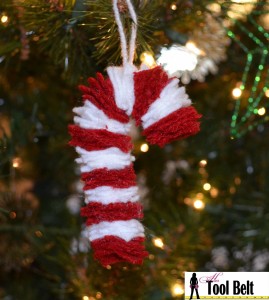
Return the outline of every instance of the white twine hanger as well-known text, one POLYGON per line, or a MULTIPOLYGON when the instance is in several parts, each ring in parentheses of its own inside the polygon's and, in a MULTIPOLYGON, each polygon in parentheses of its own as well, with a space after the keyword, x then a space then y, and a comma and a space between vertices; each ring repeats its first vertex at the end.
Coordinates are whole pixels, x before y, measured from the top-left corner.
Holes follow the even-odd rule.
POLYGON ((136 40, 137 32, 137 16, 135 12, 134 8, 131 2, 131 0, 125 0, 128 7, 131 18, 133 22, 132 24, 131 35, 129 42, 129 46, 127 46, 127 41, 123 26, 121 19, 119 10, 118 5, 118 0, 113 0, 113 7, 115 18, 118 28, 121 44, 121 53, 123 61, 123 65, 130 64, 134 63, 133 62, 134 57, 136 40), (129 52, 128 54, 128 50, 129 48, 129 52))

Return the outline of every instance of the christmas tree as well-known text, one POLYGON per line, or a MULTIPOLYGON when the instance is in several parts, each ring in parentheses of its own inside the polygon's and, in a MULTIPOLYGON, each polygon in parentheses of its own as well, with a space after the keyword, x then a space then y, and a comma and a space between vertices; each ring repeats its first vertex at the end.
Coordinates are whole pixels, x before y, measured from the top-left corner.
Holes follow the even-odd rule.
MULTIPOLYGON (((85 219, 79 215, 84 203, 83 187, 78 166, 74 160, 79 157, 69 145, 68 125, 73 123, 73 108, 83 105, 77 85, 87 85, 87 77, 96 77, 96 72, 106 73, 107 66, 121 66, 120 40, 111 1, 71 0, 2 0, 0 6, 0 196, 0 298, 5 300, 68 299, 92 300, 97 299, 114 300, 141 299, 184 299, 184 271, 269 271, 268 215, 269 175, 268 133, 269 61, 268 56, 269 2, 260 0, 244 1, 202 0, 159 1, 132 0, 138 18, 137 39, 134 65, 146 64, 149 69, 161 65, 171 75, 180 78, 180 86, 184 85, 196 110, 202 115, 200 132, 196 135, 167 144, 162 148, 149 144, 136 125, 131 127, 135 171, 141 203, 144 209, 145 245, 149 255, 141 265, 122 263, 103 266, 93 258, 93 252, 88 240, 85 219)), ((126 1, 120 0, 117 5, 126 36, 130 36, 133 23, 126 1)))

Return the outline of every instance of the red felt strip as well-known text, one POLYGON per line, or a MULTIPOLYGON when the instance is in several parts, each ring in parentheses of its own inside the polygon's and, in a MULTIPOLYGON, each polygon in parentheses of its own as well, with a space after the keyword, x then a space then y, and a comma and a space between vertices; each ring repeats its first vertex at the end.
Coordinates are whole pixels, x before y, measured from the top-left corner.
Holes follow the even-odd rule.
POLYGON ((120 262, 129 262, 133 264, 142 264, 144 258, 148 256, 148 252, 145 250, 143 242, 144 242, 144 237, 139 237, 135 238, 128 242, 118 237, 114 236, 105 236, 104 238, 95 240, 90 243, 94 251, 94 258, 99 261, 105 267, 112 264, 120 262))
POLYGON ((146 136, 148 141, 153 144, 157 144, 161 147, 170 142, 175 140, 182 139, 195 134, 200 130, 200 123, 197 121, 200 119, 201 115, 198 114, 194 107, 190 106, 189 107, 185 107, 178 110, 172 113, 153 124, 143 131, 143 135, 146 136))
POLYGON ((152 103, 158 99, 164 87, 172 80, 168 78, 167 73, 163 71, 163 69, 159 66, 152 69, 142 71, 134 73, 135 102, 132 114, 136 121, 137 125, 141 125, 141 118, 147 111, 149 107, 152 103))
POLYGON ((71 141, 68 143, 72 146, 79 146, 89 151, 96 150, 103 150, 112 147, 117 147, 124 152, 129 152, 132 148, 131 137, 121 134, 113 133, 106 130, 100 129, 96 129, 98 130, 80 128, 79 126, 75 125, 69 125, 69 132, 72 137, 71 141))
POLYGON ((86 206, 81 208, 81 216, 88 218, 86 223, 88 227, 93 224, 97 224, 103 221, 109 221, 107 222, 118 221, 122 221, 134 219, 143 219, 143 212, 142 207, 140 203, 134 203, 130 202, 124 203, 113 203, 106 205, 96 202, 90 202, 86 206))
POLYGON ((101 73, 97 73, 97 78, 89 78, 88 81, 91 87, 80 85, 79 88, 83 93, 83 99, 88 100, 101 110, 110 118, 118 121, 124 123, 128 123, 129 119, 128 115, 124 111, 117 107, 115 100, 113 86, 109 78, 105 79, 101 73))
POLYGON ((93 189, 100 186, 110 186, 116 188, 126 188, 137 185, 136 184, 136 176, 133 167, 132 163, 131 165, 123 169, 117 170, 110 170, 106 168, 104 168, 96 169, 90 172, 84 173, 81 174, 82 179, 85 183, 84 190, 93 189))

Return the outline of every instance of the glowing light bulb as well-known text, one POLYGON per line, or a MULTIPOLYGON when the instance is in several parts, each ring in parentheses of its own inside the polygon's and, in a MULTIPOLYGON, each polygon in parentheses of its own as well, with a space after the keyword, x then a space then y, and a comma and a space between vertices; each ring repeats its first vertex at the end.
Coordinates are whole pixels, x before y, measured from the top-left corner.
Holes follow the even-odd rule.
POLYGON ((149 258, 150 260, 154 260, 154 258, 155 258, 153 254, 149 254, 149 258))
POLYGON ((141 152, 148 152, 149 148, 148 144, 145 143, 141 145, 140 148, 141 152))
POLYGON ((236 191, 236 189, 233 185, 232 188, 231 186, 229 190, 231 194, 234 194, 236 191))
POLYGON ((154 67, 156 64, 155 60, 153 56, 150 52, 143 52, 140 57, 141 62, 143 63, 150 68, 154 67))
POLYGON ((201 167, 205 167, 207 164, 207 160, 201 160, 199 163, 199 164, 201 167))
POLYGON ((89 300, 90 298, 89 297, 85 295, 85 296, 82 297, 82 300, 89 300))
POLYGON ((14 158, 12 161, 12 167, 15 168, 19 168, 21 164, 21 159, 19 158, 14 158))
POLYGON ((8 16, 6 15, 2 15, 1 20, 2 23, 6 23, 8 20, 8 16))
POLYGON ((177 5, 174 3, 172 4, 171 4, 170 8, 175 11, 177 9, 177 5))
POLYGON ((17 215, 16 216, 16 212, 13 211, 9 213, 9 217, 12 219, 15 219, 17 215))
POLYGON ((212 189, 211 187, 210 194, 212 198, 216 198, 217 197, 219 193, 218 189, 213 187, 212 189))
POLYGON ((234 181, 236 185, 240 185, 241 183, 241 178, 239 177, 235 177, 234 181))
POLYGON ((172 284, 171 291, 173 297, 179 296, 184 294, 184 290, 182 285, 179 283, 175 283, 173 286, 172 284))
POLYGON ((238 99, 242 94, 242 90, 239 88, 237 87, 232 90, 232 94, 233 98, 238 99))
POLYGON ((196 195, 196 199, 203 199, 204 197, 203 193, 197 193, 196 195))
POLYGON ((258 109, 258 115, 262 116, 263 115, 266 113, 266 109, 263 107, 262 107, 258 109))
POLYGON ((265 92, 265 96, 269 98, 269 90, 268 88, 265 92))
POLYGON ((155 246, 162 249, 164 248, 164 244, 161 238, 153 238, 153 241, 152 239, 154 246, 155 246))
POLYGON ((96 299, 101 299, 102 297, 102 293, 101 292, 97 292, 96 295, 96 299))
POLYGON ((203 189, 206 191, 209 191, 211 188, 211 184, 210 183, 206 183, 203 185, 203 189))
POLYGON ((198 199, 196 199, 193 204, 193 205, 195 209, 200 210, 204 209, 205 205, 205 204, 202 200, 198 199))
POLYGON ((184 202, 186 205, 191 205, 192 204, 192 200, 190 198, 186 198, 185 197, 184 202))

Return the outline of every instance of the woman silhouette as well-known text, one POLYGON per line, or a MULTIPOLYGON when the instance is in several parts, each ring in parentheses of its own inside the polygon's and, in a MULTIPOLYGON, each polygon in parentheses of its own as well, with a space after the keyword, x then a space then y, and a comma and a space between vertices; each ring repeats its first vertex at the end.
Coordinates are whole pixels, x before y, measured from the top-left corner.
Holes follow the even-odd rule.
POLYGON ((190 280, 191 294, 190 299, 192 299, 194 288, 196 292, 197 299, 200 299, 198 292, 198 281, 196 275, 196 273, 193 273, 191 278, 190 280))

